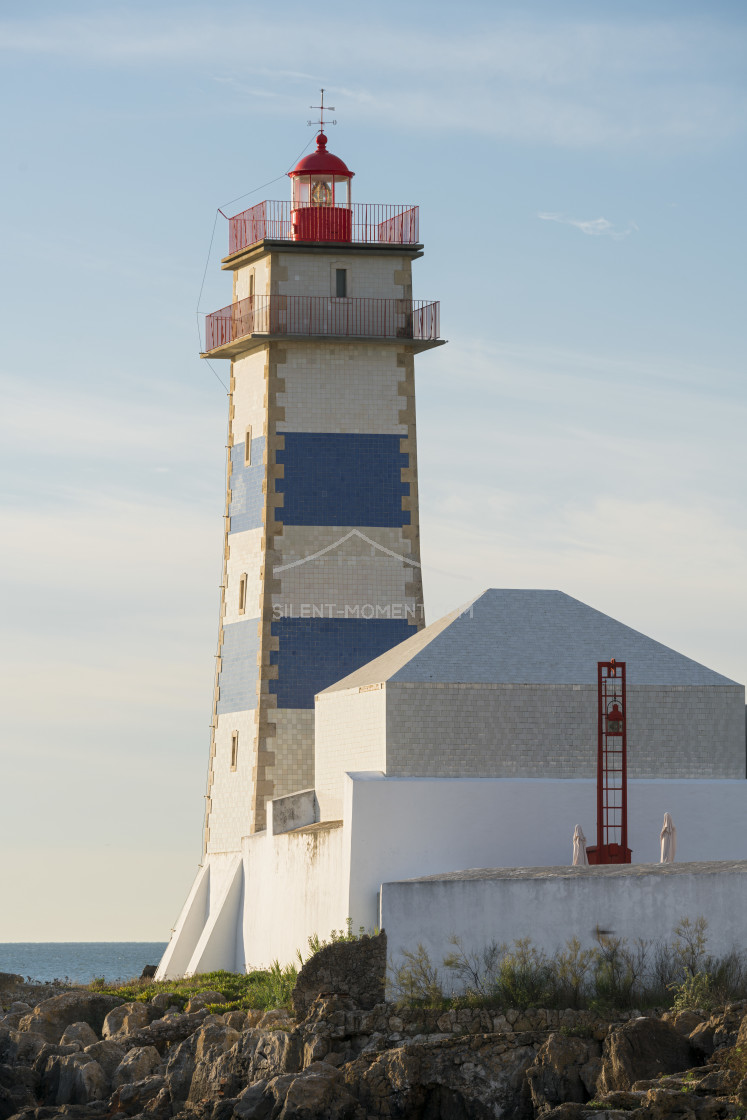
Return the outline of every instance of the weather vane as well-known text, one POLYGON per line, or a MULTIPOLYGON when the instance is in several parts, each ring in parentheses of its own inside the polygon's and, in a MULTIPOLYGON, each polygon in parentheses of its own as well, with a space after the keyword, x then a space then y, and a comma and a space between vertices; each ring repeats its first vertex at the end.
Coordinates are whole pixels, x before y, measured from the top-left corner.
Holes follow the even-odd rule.
MULTIPOLYGON (((320 111, 319 130, 323 133, 325 124, 323 116, 325 108, 330 112, 335 112, 335 106, 324 106, 324 89, 322 86, 321 91, 321 106, 311 106, 312 109, 319 109, 320 111)), ((311 120, 308 120, 306 125, 311 126, 317 123, 311 120)), ((337 125, 337 121, 334 119, 326 123, 333 125, 337 125)))

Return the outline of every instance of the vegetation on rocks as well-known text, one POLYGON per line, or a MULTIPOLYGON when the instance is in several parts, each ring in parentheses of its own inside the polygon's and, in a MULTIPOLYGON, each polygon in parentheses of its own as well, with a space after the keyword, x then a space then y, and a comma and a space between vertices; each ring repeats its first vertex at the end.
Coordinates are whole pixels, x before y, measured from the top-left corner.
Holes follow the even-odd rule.
POLYGON ((223 999, 202 1003, 207 1009, 223 1012, 230 1010, 290 1008, 290 998, 296 982, 297 970, 293 965, 282 966, 276 961, 269 970, 258 970, 245 974, 217 971, 180 979, 176 981, 131 980, 123 983, 108 984, 102 979, 95 980, 88 986, 91 990, 117 996, 126 1001, 148 1002, 160 994, 169 994, 172 1006, 181 1010, 203 993, 218 993, 223 999))

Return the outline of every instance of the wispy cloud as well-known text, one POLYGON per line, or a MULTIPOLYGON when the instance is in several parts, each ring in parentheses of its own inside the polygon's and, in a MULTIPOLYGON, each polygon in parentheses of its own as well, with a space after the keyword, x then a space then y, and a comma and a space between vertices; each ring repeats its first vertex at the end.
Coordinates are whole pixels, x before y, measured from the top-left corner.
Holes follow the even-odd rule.
POLYGON ((633 232, 638 230, 637 224, 631 220, 625 229, 617 229, 614 224, 604 217, 592 219, 577 219, 557 213, 545 212, 538 212, 538 218, 545 221, 551 221, 572 226, 578 229, 583 233, 590 236, 608 236, 616 240, 623 239, 633 232))
POLYGON ((446 32, 418 20, 417 6, 399 18, 399 36, 393 36, 385 13, 378 28, 353 17, 330 33, 291 2, 292 19, 283 23, 228 4, 228 15, 219 20, 203 8, 183 10, 177 26, 162 13, 99 11, 91 15, 0 20, 0 53, 58 59, 82 67, 189 67, 192 73, 220 74, 237 98, 230 111, 255 115, 258 96, 266 111, 298 118, 298 86, 329 84, 330 97, 344 97, 347 121, 383 121, 396 128, 465 129, 503 139, 576 148, 698 138, 711 141, 743 131, 747 122, 747 99, 734 74, 737 70, 735 36, 718 20, 658 22, 654 20, 527 21, 499 12, 477 31, 474 25, 446 32), (246 42, 263 42, 262 62, 246 60, 246 42))

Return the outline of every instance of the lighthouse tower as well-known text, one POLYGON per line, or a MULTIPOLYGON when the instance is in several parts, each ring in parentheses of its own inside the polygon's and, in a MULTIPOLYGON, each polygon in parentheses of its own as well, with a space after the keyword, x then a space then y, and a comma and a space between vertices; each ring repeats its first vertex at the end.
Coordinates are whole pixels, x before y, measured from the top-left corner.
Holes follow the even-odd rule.
POLYGON ((242 838, 265 829, 267 801, 314 786, 314 698, 317 693, 413 634, 424 625, 420 567, 413 355, 439 344, 439 306, 412 298, 411 262, 421 256, 417 206, 352 203, 352 171, 328 149, 322 118, 315 149, 292 169, 290 202, 264 202, 230 220, 230 250, 221 267, 233 275, 233 303, 207 317, 205 357, 230 359, 229 425, 222 592, 203 850, 209 861, 240 851, 242 838))

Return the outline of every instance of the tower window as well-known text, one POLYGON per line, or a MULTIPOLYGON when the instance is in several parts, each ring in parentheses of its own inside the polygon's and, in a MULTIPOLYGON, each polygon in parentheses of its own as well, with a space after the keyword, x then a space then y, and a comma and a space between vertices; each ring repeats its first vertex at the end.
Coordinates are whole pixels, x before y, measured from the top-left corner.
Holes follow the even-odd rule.
POLYGON ((245 435, 245 445, 244 449, 245 453, 245 465, 247 466, 251 465, 252 429, 250 425, 246 430, 245 435))
POLYGON ((247 581, 247 574, 243 573, 240 577, 239 586, 239 594, 238 613, 242 615, 245 611, 246 603, 247 581))
POLYGON ((237 769, 238 749, 239 735, 238 731, 233 731, 231 738, 231 770, 234 771, 237 769))
POLYGON ((335 293, 336 297, 343 298, 347 297, 347 269, 335 269, 335 283, 336 289, 335 293))

